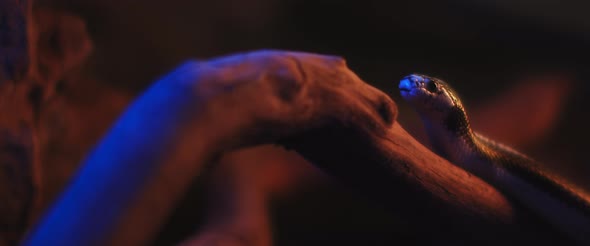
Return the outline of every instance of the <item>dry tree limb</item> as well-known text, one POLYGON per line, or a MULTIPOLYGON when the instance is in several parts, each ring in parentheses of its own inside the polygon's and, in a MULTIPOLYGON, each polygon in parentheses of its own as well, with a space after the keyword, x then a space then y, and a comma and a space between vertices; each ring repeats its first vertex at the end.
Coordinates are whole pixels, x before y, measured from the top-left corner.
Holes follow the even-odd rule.
POLYGON ((516 242, 513 237, 540 243, 547 238, 547 234, 531 236, 538 228, 524 210, 516 207, 491 186, 440 158, 414 140, 395 121, 397 111, 394 103, 383 93, 366 84, 348 69, 341 58, 303 53, 272 51, 260 51, 229 56, 202 62, 188 62, 157 82, 133 103, 89 156, 71 185, 29 238, 28 244, 40 242, 63 245, 88 245, 110 243, 114 245, 144 245, 152 239, 171 210, 193 180, 198 177, 205 165, 227 151, 256 144, 277 142, 294 149, 326 171, 390 207, 394 211, 423 227, 425 236, 437 236, 444 240, 468 242, 516 242))

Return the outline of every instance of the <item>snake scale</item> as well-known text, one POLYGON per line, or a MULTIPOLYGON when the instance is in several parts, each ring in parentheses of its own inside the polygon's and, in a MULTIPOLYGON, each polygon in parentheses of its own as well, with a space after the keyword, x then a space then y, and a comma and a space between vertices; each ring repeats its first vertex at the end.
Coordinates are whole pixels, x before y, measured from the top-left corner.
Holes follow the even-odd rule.
POLYGON ((440 79, 418 74, 412 74, 402 79, 399 85, 401 95, 417 111, 421 118, 435 152, 456 165, 477 176, 494 186, 509 197, 520 203, 578 242, 584 245, 590 245, 590 196, 582 190, 544 170, 537 162, 509 147, 491 140, 477 133, 471 129, 467 114, 457 94, 447 83, 440 79))

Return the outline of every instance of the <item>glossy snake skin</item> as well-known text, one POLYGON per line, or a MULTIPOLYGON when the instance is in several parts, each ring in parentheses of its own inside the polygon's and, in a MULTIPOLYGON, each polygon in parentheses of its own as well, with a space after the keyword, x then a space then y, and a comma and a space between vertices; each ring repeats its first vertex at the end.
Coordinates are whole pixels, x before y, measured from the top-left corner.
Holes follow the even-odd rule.
POLYGON ((435 152, 449 161, 471 173, 478 176, 497 188, 511 198, 519 202, 580 243, 586 245, 590 245, 590 196, 567 182, 543 170, 539 164, 530 158, 506 146, 488 139, 473 131, 470 126, 467 114, 456 92, 445 82, 439 79, 423 75, 413 74, 402 79, 399 85, 401 95, 420 115, 435 152))

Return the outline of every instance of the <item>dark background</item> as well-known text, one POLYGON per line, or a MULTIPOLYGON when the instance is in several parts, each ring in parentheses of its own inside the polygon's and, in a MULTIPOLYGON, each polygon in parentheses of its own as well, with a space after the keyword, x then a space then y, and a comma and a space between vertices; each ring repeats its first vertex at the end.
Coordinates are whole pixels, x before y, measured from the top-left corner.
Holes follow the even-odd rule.
MULTIPOLYGON (((185 59, 194 58, 204 59, 235 52, 265 48, 297 50, 345 56, 350 67, 366 81, 390 94, 400 107, 400 123, 419 135, 416 117, 400 98, 396 91, 398 80, 409 73, 418 72, 440 77, 451 83, 462 96, 467 105, 481 105, 524 79, 558 75, 567 78, 564 82, 571 84, 572 90, 566 97, 555 124, 537 141, 517 147, 543 162, 550 168, 589 190, 590 164, 587 159, 590 135, 587 108, 590 104, 587 95, 590 91, 588 66, 590 38, 590 2, 579 0, 470 0, 359 1, 271 0, 159 1, 153 0, 87 1, 45 0, 39 5, 71 11, 85 19, 96 48, 84 71, 115 88, 135 94, 185 59)), ((279 245, 379 245, 405 240, 430 241, 402 229, 404 225, 378 206, 364 201, 332 182, 327 182, 321 186, 297 193, 287 200, 277 200, 273 215, 275 241, 279 245)), ((170 238, 180 237, 187 229, 177 229, 170 238)))

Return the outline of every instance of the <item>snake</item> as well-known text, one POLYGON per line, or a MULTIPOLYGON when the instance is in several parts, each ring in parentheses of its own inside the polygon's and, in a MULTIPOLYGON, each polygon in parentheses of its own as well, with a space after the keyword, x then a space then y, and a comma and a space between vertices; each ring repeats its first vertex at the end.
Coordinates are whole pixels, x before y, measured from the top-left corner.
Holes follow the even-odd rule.
POLYGON ((471 127, 466 110, 461 101, 457 92, 442 79, 420 74, 412 74, 403 78, 399 84, 400 93, 403 99, 412 106, 421 119, 431 144, 433 151, 453 164, 478 177, 495 187, 509 198, 522 205, 563 233, 583 245, 590 245, 590 195, 582 189, 548 171, 537 161, 506 145, 495 141, 475 131, 471 127))

